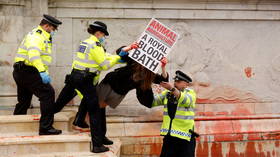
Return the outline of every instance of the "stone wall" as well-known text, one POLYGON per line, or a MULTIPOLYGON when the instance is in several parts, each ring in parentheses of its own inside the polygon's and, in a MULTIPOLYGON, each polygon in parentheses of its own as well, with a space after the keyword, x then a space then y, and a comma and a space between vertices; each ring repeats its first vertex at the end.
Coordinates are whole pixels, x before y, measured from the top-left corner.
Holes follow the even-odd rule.
MULTIPOLYGON (((63 23, 55 37, 53 53, 54 60, 50 69, 51 75, 57 95, 63 86, 64 76, 70 72, 73 52, 76 50, 78 42, 88 37, 86 30, 88 23, 97 20, 105 21, 109 28, 110 36, 106 41, 106 45, 109 52, 114 52, 119 46, 128 44, 136 40, 145 27, 149 20, 153 17, 177 31, 180 35, 179 41, 168 57, 170 63, 166 66, 172 78, 175 70, 180 69, 191 75, 194 79, 193 87, 198 92, 198 114, 202 115, 206 114, 241 114, 279 113, 278 108, 280 97, 280 56, 278 52, 280 48, 280 26, 280 2, 272 0, 232 0, 228 1, 214 0, 176 0, 172 1, 164 0, 139 0, 135 1, 123 0, 114 1, 110 0, 96 1, 84 0, 15 0, 11 1, 5 0, 0 0, 0 49, 1 53, 0 62, 0 106, 10 106, 15 104, 16 87, 11 75, 13 59, 18 45, 25 34, 38 24, 43 13, 48 13, 59 18, 63 23)), ((150 113, 150 110, 140 106, 135 97, 135 91, 131 91, 117 110, 108 110, 112 114, 135 115, 150 113)), ((75 98, 74 104, 78 104, 79 100, 75 98)), ((33 101, 34 105, 38 105, 38 101, 33 101)), ((106 75, 105 71, 102 76, 106 75)))

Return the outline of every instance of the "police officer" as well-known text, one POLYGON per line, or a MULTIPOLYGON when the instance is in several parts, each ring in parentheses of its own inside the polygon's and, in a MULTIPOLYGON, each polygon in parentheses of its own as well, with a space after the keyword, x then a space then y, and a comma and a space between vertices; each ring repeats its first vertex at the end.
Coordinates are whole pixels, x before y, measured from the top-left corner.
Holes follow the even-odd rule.
POLYGON ((160 85, 166 89, 168 89, 159 94, 160 95, 155 95, 154 99, 153 106, 164 105, 163 120, 160 132, 161 135, 164 136, 162 149, 160 157, 195 157, 195 150, 196 142, 194 136, 196 135, 194 132, 194 113, 196 97, 196 94, 193 89, 187 88, 192 79, 181 71, 176 71, 176 75, 174 79, 175 80, 174 85, 167 82, 162 82, 160 85))
POLYGON ((17 91, 18 103, 17 103, 14 111, 14 115, 22 115, 27 113, 27 111, 31 104, 31 100, 33 94, 39 98, 40 104, 41 115, 40 122, 39 135, 48 135, 61 134, 62 131, 56 129, 52 127, 54 118, 53 109, 55 94, 54 90, 50 83, 51 81, 48 70, 48 66, 52 60, 51 54, 52 44, 52 34, 56 31, 58 27, 62 22, 55 18, 49 15, 43 15, 43 19, 41 21, 39 26, 31 31, 25 36, 18 49, 17 53, 15 57, 15 61, 13 75, 15 81, 17 85, 17 91))
MULTIPOLYGON (((102 132, 101 123, 101 117, 102 119, 101 111, 99 107, 98 98, 96 92, 96 85, 98 82, 100 74, 100 71, 107 70, 120 61, 121 57, 117 55, 111 55, 105 52, 102 44, 106 38, 104 37, 109 35, 106 24, 100 21, 96 21, 89 25, 88 32, 90 35, 90 37, 80 43, 78 50, 75 54, 75 57, 72 66, 72 71, 70 75, 66 79, 66 83, 59 96, 56 102, 55 108, 55 112, 59 111, 74 97, 76 93, 75 88, 82 93, 83 97, 82 102, 79 109, 89 113, 90 121, 90 127, 93 147, 91 151, 96 153, 108 151, 110 149, 104 146, 104 140, 105 136, 102 132)), ((84 122, 84 117, 79 121, 84 122)), ((82 124, 77 124, 74 122, 77 125, 84 125, 82 124)))

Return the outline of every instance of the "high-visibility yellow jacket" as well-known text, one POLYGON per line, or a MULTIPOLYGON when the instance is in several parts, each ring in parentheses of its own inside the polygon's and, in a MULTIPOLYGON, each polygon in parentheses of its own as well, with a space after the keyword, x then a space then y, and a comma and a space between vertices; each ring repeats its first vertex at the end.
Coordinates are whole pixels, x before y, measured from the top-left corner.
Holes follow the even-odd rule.
POLYGON ((98 83, 99 78, 100 74, 99 76, 100 71, 105 70, 107 70, 117 63, 118 63, 121 58, 120 56, 116 55, 112 55, 108 53, 105 53, 104 49, 100 43, 98 39, 98 38, 93 35, 92 35, 87 39, 85 40, 80 43, 78 51, 75 53, 75 57, 72 66, 73 69, 84 70, 88 69, 90 73, 91 72, 96 72, 97 76, 94 79, 94 84, 98 83))
POLYGON ((169 91, 167 90, 164 91, 160 94, 154 96, 153 107, 161 105, 164 105, 163 121, 160 132, 161 135, 167 135, 169 131, 171 136, 177 137, 181 139, 184 139, 190 142, 191 134, 189 131, 190 129, 193 130, 194 128, 194 119, 195 113, 194 113, 196 98, 196 94, 193 89, 192 89, 187 88, 179 92, 181 92, 180 98, 178 100, 178 104, 174 119, 172 120, 172 124, 168 112, 167 104, 168 102, 167 95, 169 91), (171 122, 171 127, 170 125, 171 122))
POLYGON ((47 32, 40 26, 38 26, 38 27, 34 29, 25 36, 19 47, 15 58, 15 62, 23 61, 26 65, 35 67, 39 72, 47 71, 48 70, 48 66, 52 61, 51 53, 52 47, 52 40, 50 35, 51 34, 47 32))

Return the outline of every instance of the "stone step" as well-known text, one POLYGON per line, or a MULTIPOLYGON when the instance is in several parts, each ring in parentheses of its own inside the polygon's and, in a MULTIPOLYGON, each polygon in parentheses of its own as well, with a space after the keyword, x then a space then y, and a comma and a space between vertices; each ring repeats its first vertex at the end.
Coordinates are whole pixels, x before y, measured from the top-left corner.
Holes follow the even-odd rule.
MULTIPOLYGON (((17 136, 27 136, 38 135, 39 125, 40 115, 3 115, 5 116, 0 116, 0 137, 17 136)), ((63 131, 63 134, 68 133, 72 130, 72 125, 69 125, 73 118, 75 114, 74 112, 61 112, 57 114, 56 113, 54 120, 54 127, 63 131)))
MULTIPOLYGON (((73 135, 61 135, 39 136, 32 136, 0 137, 0 157, 32 157, 48 157, 73 157, 74 153, 76 157, 92 156, 97 157, 102 154, 96 155, 90 152, 90 137, 86 134, 77 134, 73 135)), ((119 139, 113 139, 114 145, 110 146, 110 151, 104 154, 103 152, 103 157, 114 157, 119 154, 120 150, 121 143, 119 139), (108 156, 104 156, 105 154, 108 156)))

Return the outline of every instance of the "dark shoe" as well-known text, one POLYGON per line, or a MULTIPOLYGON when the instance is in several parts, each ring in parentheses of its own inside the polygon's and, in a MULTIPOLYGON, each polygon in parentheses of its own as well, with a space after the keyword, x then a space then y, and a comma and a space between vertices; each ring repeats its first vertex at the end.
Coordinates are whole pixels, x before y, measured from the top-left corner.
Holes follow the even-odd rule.
POLYGON ((96 153, 100 153, 104 152, 109 151, 109 148, 104 146, 103 144, 102 146, 98 147, 97 146, 93 146, 92 152, 96 153))
POLYGON ((104 145, 112 145, 113 143, 114 142, 106 137, 104 137, 102 142, 103 142, 104 145))
POLYGON ((62 131, 54 128, 48 129, 41 129, 40 127, 39 131, 39 135, 57 135, 62 133, 62 131))
POLYGON ((81 122, 75 121, 73 123, 74 126, 78 126, 80 128, 89 128, 89 126, 85 121, 81 122))

